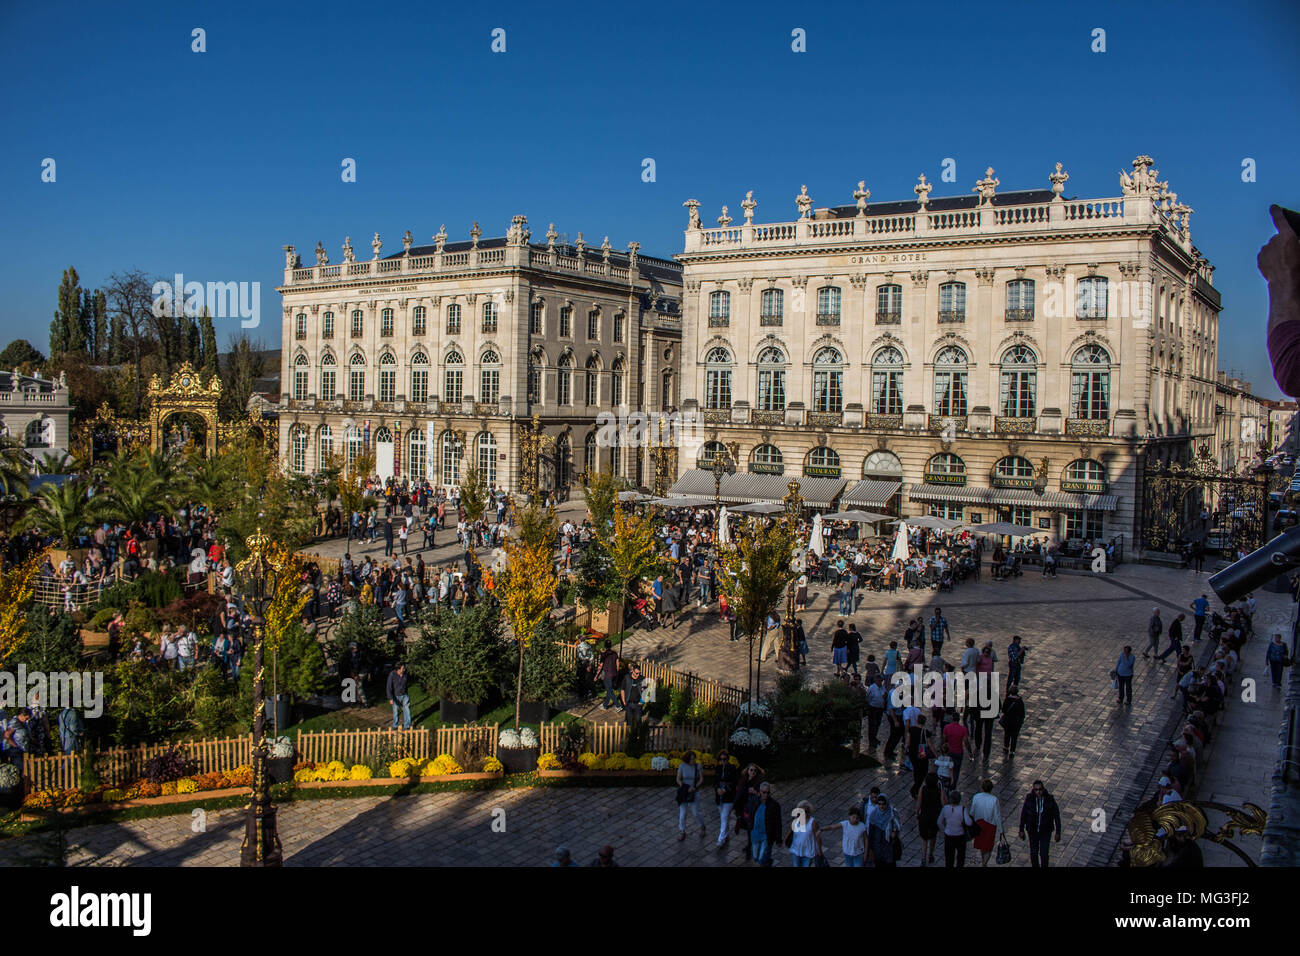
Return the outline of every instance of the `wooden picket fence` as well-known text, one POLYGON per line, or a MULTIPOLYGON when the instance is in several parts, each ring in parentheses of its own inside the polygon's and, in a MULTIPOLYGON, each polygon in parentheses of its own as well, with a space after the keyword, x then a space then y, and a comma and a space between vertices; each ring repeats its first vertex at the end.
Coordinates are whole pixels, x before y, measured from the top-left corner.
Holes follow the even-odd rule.
MULTIPOLYGON (((664 693, 670 687, 684 688, 689 690, 691 698, 705 706, 716 706, 732 716, 738 714, 746 696, 745 690, 688 672, 680 671, 666 665, 650 660, 635 660, 640 666, 644 677, 654 680, 659 691, 664 693)), ((561 645, 561 657, 571 664, 577 664, 577 643, 561 645)), ((633 658, 623 657, 624 665, 633 662, 633 658)))
MULTIPOLYGON (((646 747, 647 751, 664 752, 679 750, 714 751, 725 744, 727 729, 726 724, 687 724, 683 725, 657 725, 650 728, 646 747)), ((585 751, 606 755, 626 751, 627 739, 627 726, 623 721, 603 723, 584 721, 585 751)), ((542 753, 557 752, 566 734, 565 725, 558 723, 545 723, 540 726, 539 738, 542 753)))

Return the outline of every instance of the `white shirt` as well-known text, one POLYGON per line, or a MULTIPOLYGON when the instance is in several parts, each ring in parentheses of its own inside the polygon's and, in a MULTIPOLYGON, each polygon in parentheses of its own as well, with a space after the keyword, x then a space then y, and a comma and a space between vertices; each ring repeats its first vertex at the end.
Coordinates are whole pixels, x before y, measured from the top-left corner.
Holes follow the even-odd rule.
POLYGON ((842 843, 842 851, 847 856, 863 856, 865 852, 865 837, 868 828, 863 821, 855 825, 846 820, 841 823, 842 843))
POLYGON ((795 827, 790 850, 793 856, 809 858, 816 857, 815 818, 809 817, 804 822, 801 828, 795 827))
POLYGON ((999 804, 995 794, 981 792, 972 797, 970 811, 975 820, 984 820, 994 825, 1000 831, 1002 827, 999 804))

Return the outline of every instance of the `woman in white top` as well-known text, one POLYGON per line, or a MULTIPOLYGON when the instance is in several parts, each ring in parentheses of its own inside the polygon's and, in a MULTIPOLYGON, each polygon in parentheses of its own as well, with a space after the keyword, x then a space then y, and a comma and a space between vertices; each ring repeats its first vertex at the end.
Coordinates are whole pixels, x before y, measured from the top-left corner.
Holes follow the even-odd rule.
POLYGON ((809 801, 801 801, 797 806, 793 817, 790 847, 793 865, 797 867, 812 867, 817 856, 821 853, 820 842, 820 827, 813 815, 813 809, 809 801))
POLYGON ((796 587, 795 611, 806 611, 808 580, 807 574, 802 574, 798 580, 796 587))
POLYGON ((845 867, 864 867, 867 827, 862 819, 860 806, 855 806, 848 810, 847 819, 821 829, 821 834, 837 830, 842 831, 842 849, 845 867))
POLYGON ((982 792, 972 798, 970 812, 981 831, 974 837, 973 845, 981 854, 982 866, 987 866, 997 839, 1002 835, 1003 825, 998 801, 993 792, 992 780, 985 779, 981 785, 982 792))
POLYGON ((685 826, 688 807, 700 828, 700 838, 704 837, 706 829, 697 800, 698 789, 702 782, 702 768, 697 761, 694 751, 687 751, 677 769, 677 800, 679 811, 679 842, 686 838, 685 826))
POLYGON ((962 805, 960 791, 952 790, 949 794, 949 802, 940 813, 939 822, 940 829, 944 836, 945 864, 947 868, 964 866, 968 836, 966 827, 975 825, 971 815, 962 805))

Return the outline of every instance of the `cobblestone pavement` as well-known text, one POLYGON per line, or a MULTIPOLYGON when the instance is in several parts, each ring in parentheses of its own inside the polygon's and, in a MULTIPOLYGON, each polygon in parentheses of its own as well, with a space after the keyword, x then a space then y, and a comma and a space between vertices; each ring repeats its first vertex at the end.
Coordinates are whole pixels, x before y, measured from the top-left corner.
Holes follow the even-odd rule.
MULTIPOLYGON (((868 594, 854 619, 865 636, 863 651, 880 654, 909 618, 940 603, 952 629, 951 661, 966 638, 992 639, 1002 658, 1011 633, 1019 633, 1029 650, 1021 686, 1029 714, 1016 757, 1005 761, 996 739, 990 763, 965 761, 960 785, 968 795, 985 775, 992 779, 1012 836, 1013 865, 1028 865, 1026 845, 1015 839, 1015 822, 1031 781, 1042 778, 1061 804, 1064 835, 1052 849, 1053 865, 1104 865, 1133 806, 1146 796, 1174 725, 1173 664, 1138 660, 1132 706, 1116 707, 1108 676, 1122 643, 1132 643, 1140 655, 1153 606, 1168 621, 1207 588, 1203 574, 1127 564, 1111 575, 1065 574, 1046 582, 1034 574, 1002 583, 986 580, 962 585, 953 593, 868 594), (1109 832, 1093 830, 1101 809, 1109 832)), ((569 845, 577 862, 587 864, 603 843, 612 843, 622 865, 716 865, 742 862, 742 848, 735 839, 721 852, 714 848, 718 816, 711 801, 701 805, 710 833, 678 843, 672 786, 542 789, 359 798, 287 804, 279 812, 287 865, 535 865, 548 863, 557 844, 569 845), (504 810, 505 833, 492 830, 495 810, 504 810)), ((68 830, 64 860, 71 865, 236 865, 243 832, 240 810, 209 813, 205 833, 193 833, 191 817, 176 816, 68 830)), ((1257 703, 1233 702, 1211 755, 1211 768, 1230 768, 1223 784, 1208 773, 1201 797, 1248 801, 1273 748, 1282 702, 1262 673, 1262 645, 1272 631, 1289 631, 1293 607, 1288 596, 1260 592, 1257 638, 1248 648, 1241 676, 1260 682, 1257 703), (1242 776, 1230 772, 1237 765, 1250 767, 1242 776)), ((637 632, 627 650, 744 686, 747 644, 730 644, 714 612, 691 612, 676 631, 637 632)), ((787 809, 806 798, 822 822, 837 821, 855 794, 879 784, 899 809, 904 825, 904 865, 919 865, 919 848, 908 795, 912 775, 888 764, 867 772, 834 774, 774 784, 777 797, 787 809)), ((819 592, 806 612, 813 678, 830 676, 829 634, 838 616, 819 592)), ((0 841, 0 865, 59 858, 56 842, 44 836, 0 841)), ((825 846, 832 865, 840 862, 839 840, 831 836, 825 846)), ((770 660, 763 670, 765 686, 775 670, 770 660)))

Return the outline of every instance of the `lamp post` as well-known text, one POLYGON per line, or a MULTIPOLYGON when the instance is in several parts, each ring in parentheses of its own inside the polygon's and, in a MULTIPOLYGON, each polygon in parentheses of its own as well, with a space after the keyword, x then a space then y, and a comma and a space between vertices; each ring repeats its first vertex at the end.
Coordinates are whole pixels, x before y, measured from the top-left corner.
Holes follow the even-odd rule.
POLYGON ((253 683, 254 721, 253 777, 251 798, 246 811, 246 831, 241 850, 241 866, 260 867, 281 866, 283 862, 281 842, 278 835, 275 808, 271 801, 267 762, 264 668, 264 648, 265 612, 273 596, 281 569, 268 554, 271 542, 259 527, 256 533, 246 540, 250 555, 238 565, 245 604, 253 610, 250 619, 254 637, 254 679, 253 683))
MULTIPOLYGON (((796 673, 799 668, 799 656, 795 638, 796 579, 792 578, 786 589, 786 614, 782 625, 783 635, 778 655, 778 670, 784 673, 796 673)), ((788 485, 788 494, 782 499, 786 510, 783 518, 793 532, 796 528, 798 519, 802 509, 804 499, 799 493, 800 484, 797 479, 792 479, 788 485)), ((806 555, 796 555, 792 560, 793 570, 801 574, 806 567, 806 555)))
POLYGON ((520 423, 520 445, 522 461, 521 490, 533 501, 538 493, 540 481, 539 470, 542 449, 554 444, 554 438, 543 434, 539 414, 534 414, 530 423, 520 423))
POLYGON ((713 460, 712 467, 715 479, 715 525, 720 516, 720 489, 723 475, 734 473, 739 451, 739 442, 732 442, 723 446, 722 450, 716 454, 713 460))
MULTIPOLYGON (((654 492, 656 497, 663 497, 667 492, 667 482, 670 458, 675 449, 672 440, 672 427, 669 428, 669 442, 666 446, 663 441, 663 416, 658 416, 657 436, 653 442, 650 453, 654 461, 654 492)), ((720 477, 717 482, 720 489, 720 477)))

